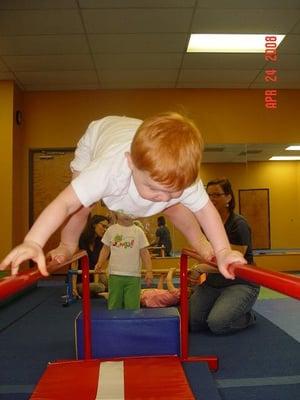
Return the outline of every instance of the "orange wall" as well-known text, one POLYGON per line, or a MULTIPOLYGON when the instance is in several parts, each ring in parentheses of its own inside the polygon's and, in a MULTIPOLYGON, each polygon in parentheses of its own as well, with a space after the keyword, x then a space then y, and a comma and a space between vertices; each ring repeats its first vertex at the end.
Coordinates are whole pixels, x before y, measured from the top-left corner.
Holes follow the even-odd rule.
MULTIPOLYGON (((14 197, 22 202, 22 210, 19 215, 14 212, 16 232, 21 232, 14 235, 15 241, 27 231, 28 212, 28 149, 44 147, 70 147, 74 146, 87 127, 88 123, 103 116, 114 114, 134 116, 142 118, 155 113, 168 110, 173 110, 184 112, 196 121, 202 132, 206 143, 268 143, 293 142, 299 141, 300 112, 298 112, 300 101, 300 90, 279 90, 279 106, 277 110, 267 110, 264 106, 263 90, 191 89, 160 89, 156 90, 119 90, 51 92, 26 92, 22 94, 18 93, 18 104, 23 108, 24 122, 21 128, 22 136, 15 136, 15 142, 19 150, 15 149, 15 166, 18 162, 18 168, 14 170, 16 182, 21 192, 14 197)), ((256 182, 250 182, 245 171, 239 174, 240 180, 233 178, 237 185, 244 182, 256 186, 256 182)), ((1 95, 0 102, 9 103, 9 94, 1 95)), ((5 232, 9 232, 12 223, 6 223, 5 232)), ((276 234, 272 234, 276 247, 280 239, 276 239, 276 234)), ((299 169, 295 179, 300 180, 299 169)), ((10 113, 10 125, 14 119, 10 113)), ((6 177, 7 188, 10 186, 6 177)), ((11 158, 6 161, 11 163, 11 158)), ((205 168, 203 172, 205 178, 205 168)))
POLYGON ((14 87, 12 82, 0 81, 0 154, 1 166, 0 170, 1 194, 0 221, 0 235, 1 239, 0 254, 0 258, 1 260, 11 247, 12 245, 12 217, 13 207, 12 202, 13 196, 12 192, 13 174, 13 105, 14 87))
POLYGON ((279 108, 275 110, 268 110, 264 108, 263 90, 176 89, 172 90, 162 89, 160 90, 89 91, 67 92, 33 92, 24 94, 24 114, 27 146, 31 147, 48 146, 71 146, 75 144, 86 128, 88 123, 103 116, 112 114, 133 116, 143 118, 158 112, 169 110, 184 111, 196 121, 202 132, 207 143, 279 143, 283 141, 297 142, 299 136, 300 116, 298 110, 300 102, 300 90, 279 90, 279 108))

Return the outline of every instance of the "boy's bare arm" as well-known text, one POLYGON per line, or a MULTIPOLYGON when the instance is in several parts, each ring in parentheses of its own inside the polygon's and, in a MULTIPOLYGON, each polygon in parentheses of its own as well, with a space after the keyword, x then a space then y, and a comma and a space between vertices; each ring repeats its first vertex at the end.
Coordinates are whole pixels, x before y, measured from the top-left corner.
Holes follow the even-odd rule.
POLYGON ((146 248, 142 248, 140 251, 140 255, 144 266, 146 270, 145 276, 145 280, 148 287, 149 286, 152 284, 153 275, 152 270, 152 263, 150 254, 148 249, 146 248))
POLYGON ((61 239, 60 243, 58 247, 48 252, 47 256, 47 260, 54 260, 60 263, 64 262, 74 254, 78 248, 78 244, 80 235, 86 223, 87 219, 92 207, 88 208, 82 206, 78 211, 71 216, 61 232, 61 239))
POLYGON ((213 248, 204 235, 200 228, 199 222, 197 220, 195 216, 188 208, 183 205, 179 203, 164 210, 164 214, 168 217, 178 230, 180 230, 189 242, 194 249, 202 256, 205 261, 209 261, 213 258, 214 254, 213 248))
POLYGON ((4 260, 0 263, 0 269, 4 269, 11 265, 12 269, 12 274, 16 274, 21 263, 30 259, 36 262, 40 271, 44 276, 48 276, 45 259, 42 248, 50 237, 61 224, 65 221, 67 217, 78 210, 82 206, 71 185, 70 185, 60 193, 43 211, 37 219, 26 236, 23 243, 12 250, 4 260))
POLYGON ((241 263, 245 265, 246 261, 240 252, 231 249, 223 223, 220 216, 218 212, 211 202, 210 199, 207 204, 201 209, 195 213, 196 217, 201 225, 205 233, 212 245, 215 253, 219 270, 225 278, 230 279, 234 279, 234 275, 228 268, 229 264, 234 263, 241 263))

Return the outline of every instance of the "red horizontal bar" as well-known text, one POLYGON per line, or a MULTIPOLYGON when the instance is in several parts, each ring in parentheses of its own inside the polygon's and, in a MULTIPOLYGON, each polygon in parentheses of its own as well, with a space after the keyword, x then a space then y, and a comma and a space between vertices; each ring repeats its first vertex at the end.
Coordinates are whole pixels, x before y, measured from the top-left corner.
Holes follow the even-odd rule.
MULTIPOLYGON (((233 272, 236 277, 247 280, 248 281, 266 287, 294 298, 300 300, 300 278, 295 276, 284 273, 263 269, 263 268, 247 264, 248 265, 240 264, 231 264, 229 268, 233 272)), ((195 259, 199 261, 216 267, 216 264, 212 263, 208 263, 203 260, 200 255, 193 250, 189 249, 183 249, 182 253, 195 259)))
MULTIPOLYGON (((41 278, 43 278, 37 267, 36 267, 27 271, 16 274, 18 275, 5 277, 0 280, 0 301, 4 300, 31 286, 41 278)), ((85 251, 81 251, 76 253, 72 258, 63 263, 59 264, 56 262, 51 262, 47 264, 47 269, 49 273, 52 273, 64 266, 68 265, 82 257, 87 254, 85 251)))

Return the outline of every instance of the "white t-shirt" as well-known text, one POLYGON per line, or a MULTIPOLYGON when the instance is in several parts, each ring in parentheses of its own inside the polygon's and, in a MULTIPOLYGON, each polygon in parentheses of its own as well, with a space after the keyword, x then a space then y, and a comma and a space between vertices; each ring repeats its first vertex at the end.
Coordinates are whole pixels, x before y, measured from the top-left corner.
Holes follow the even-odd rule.
POLYGON ((109 269, 109 274, 128 276, 134 276, 141 277, 141 267, 140 250, 150 245, 145 234, 141 228, 135 225, 128 226, 124 226, 117 223, 109 227, 106 231, 101 241, 110 248, 109 269))
POLYGON ((195 213, 207 204, 208 197, 201 181, 184 190, 180 197, 166 202, 155 202, 144 199, 139 194, 134 183, 125 153, 130 151, 130 146, 135 133, 143 121, 137 119, 117 116, 109 116, 90 124, 85 134, 78 143, 74 159, 71 163, 71 170, 81 172, 72 182, 72 186, 81 203, 86 207, 102 199, 108 208, 113 211, 121 211, 136 218, 141 217, 146 217, 157 214, 173 204, 181 203, 195 213))

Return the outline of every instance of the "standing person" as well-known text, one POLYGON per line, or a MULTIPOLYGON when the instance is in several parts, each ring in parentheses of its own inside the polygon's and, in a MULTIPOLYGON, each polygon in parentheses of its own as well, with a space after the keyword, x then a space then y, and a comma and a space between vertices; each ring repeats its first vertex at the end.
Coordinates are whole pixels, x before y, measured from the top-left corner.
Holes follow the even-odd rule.
POLYGON ((122 209, 124 213, 136 217, 146 217, 163 212, 185 236, 198 253, 208 261, 215 255, 219 269, 224 276, 234 280, 234 275, 227 267, 234 262, 246 263, 241 253, 231 249, 219 215, 207 196, 199 176, 203 145, 201 134, 195 124, 187 118, 177 113, 171 112, 149 117, 143 121, 133 118, 114 116, 108 116, 90 124, 87 131, 78 144, 71 166, 73 173, 73 180, 44 210, 35 222, 26 236, 23 243, 13 249, 0 265, 0 270, 11 266, 12 274, 16 274, 22 262, 30 259, 36 262, 42 275, 48 276, 43 248, 48 239, 66 220, 67 222, 61 233, 61 241, 59 247, 50 252, 50 257, 57 262, 63 262, 77 251, 79 237, 91 208, 95 202, 101 199, 110 210, 116 211, 122 209), (200 224, 212 246, 206 240, 202 242, 200 224))
MULTIPOLYGON (((89 268, 94 269, 98 261, 99 256, 101 248, 103 247, 102 238, 108 226, 109 221, 105 216, 99 215, 94 215, 89 217, 86 225, 79 239, 79 249, 87 251, 89 262, 89 268)), ((91 295, 96 295, 101 292, 107 290, 107 279, 105 274, 92 274, 93 280, 90 284, 90 289, 91 295)), ((80 297, 82 293, 82 275, 73 274, 72 278, 73 296, 80 297)))
POLYGON ((146 269, 145 278, 147 286, 150 286, 152 281, 152 265, 150 255, 148 249, 149 243, 144 232, 140 227, 133 223, 133 218, 118 211, 117 216, 117 223, 109 227, 102 238, 103 245, 95 271, 104 272, 104 265, 110 255, 108 266, 109 270, 108 287, 108 309, 136 309, 140 308, 141 274, 141 258, 146 269))
POLYGON ((170 232, 166 224, 165 217, 161 216, 157 218, 157 223, 158 227, 156 230, 156 240, 154 244, 155 245, 160 246, 164 246, 165 250, 165 256, 169 257, 170 256, 171 256, 172 247, 172 243, 171 239, 170 232))
MULTIPOLYGON (((220 274, 212 273, 208 273, 206 281, 200 286, 196 288, 190 299, 190 327, 191 331, 197 331, 209 329, 216 334, 222 334, 231 333, 246 328, 255 323, 256 318, 252 310, 252 308, 259 294, 259 287, 256 285, 238 278, 231 280, 225 278, 220 274)), ((207 191, 208 195, 221 216, 229 241, 232 245, 246 246, 245 257, 249 264, 253 264, 251 233, 250 227, 244 217, 234 212, 235 204, 235 200, 231 185, 228 179, 217 179, 207 183, 207 191)))

